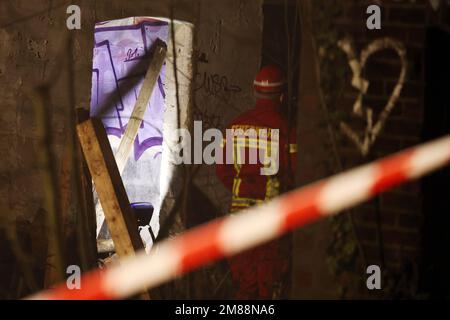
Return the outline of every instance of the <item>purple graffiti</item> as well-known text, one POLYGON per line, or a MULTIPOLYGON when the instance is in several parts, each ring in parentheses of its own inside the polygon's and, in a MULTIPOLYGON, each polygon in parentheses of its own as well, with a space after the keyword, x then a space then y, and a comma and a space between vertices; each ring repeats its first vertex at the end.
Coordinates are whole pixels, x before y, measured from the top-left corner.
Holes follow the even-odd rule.
MULTIPOLYGON (((111 95, 116 98, 117 103, 108 110, 106 114, 102 115, 102 120, 108 135, 113 135, 120 138, 124 133, 140 91, 146 71, 145 69, 135 71, 138 62, 146 57, 152 45, 158 38, 167 42, 168 32, 168 22, 147 19, 132 25, 111 26, 109 27, 102 23, 96 25, 94 37, 95 41, 93 63, 91 102, 91 116, 97 116, 100 107, 111 95), (129 92, 122 92, 120 88, 124 86, 130 80, 136 81, 137 77, 138 81, 129 92)), ((165 67, 164 65, 158 78, 158 84, 154 89, 134 144, 134 158, 136 162, 145 151, 152 147, 162 145, 162 136, 164 101, 165 95, 164 89, 165 67)))

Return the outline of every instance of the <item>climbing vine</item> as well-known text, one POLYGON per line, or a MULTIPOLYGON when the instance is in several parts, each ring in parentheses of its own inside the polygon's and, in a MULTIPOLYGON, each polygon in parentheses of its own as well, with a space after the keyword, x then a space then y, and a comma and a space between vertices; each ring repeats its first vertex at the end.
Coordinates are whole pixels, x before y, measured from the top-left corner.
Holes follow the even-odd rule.
MULTIPOLYGON (((334 0, 312 0, 310 28, 313 32, 314 46, 318 64, 319 93, 324 119, 324 127, 328 136, 324 147, 330 154, 327 168, 331 174, 344 170, 338 149, 342 139, 347 139, 339 128, 339 123, 346 122, 348 115, 339 111, 338 104, 347 82, 351 81, 351 74, 345 50, 342 46, 342 38, 351 41, 351 37, 335 26, 335 22, 343 15, 344 5, 342 1, 334 0)), ((356 296, 360 297, 359 290, 365 285, 365 268, 367 264, 363 248, 358 238, 351 212, 330 219, 332 237, 327 250, 328 256, 327 263, 334 276, 336 276, 340 285, 339 293, 342 298, 356 296)), ((382 277, 384 285, 382 295, 389 298, 423 298, 417 291, 415 284, 417 280, 417 270, 407 263, 396 271, 384 268, 382 277)), ((377 45, 383 49, 390 48, 396 50, 402 63, 402 71, 399 79, 397 92, 391 98, 386 107, 388 111, 392 108, 396 98, 400 93, 401 87, 406 78, 406 72, 407 66, 405 49, 401 43, 389 38, 385 38, 372 42, 373 47, 377 45)), ((358 99, 362 104, 362 95, 358 99)), ((382 245, 379 251, 383 251, 382 245)))
MULTIPOLYGON (((337 147, 342 138, 336 125, 346 117, 339 111, 336 104, 343 92, 350 72, 345 54, 337 45, 338 41, 346 35, 336 27, 334 23, 343 13, 343 6, 342 1, 332 0, 316 0, 312 2, 311 28, 314 33, 315 50, 318 60, 321 102, 324 115, 324 122, 322 127, 326 130, 328 137, 323 147, 332 152, 328 158, 327 168, 330 173, 336 173, 344 170, 337 147)), ((340 286, 338 294, 343 298, 348 297, 361 282, 362 270, 361 266, 365 265, 365 261, 363 249, 358 240, 351 212, 330 218, 332 233, 332 239, 327 249, 328 256, 327 263, 334 276, 338 278, 340 286)))

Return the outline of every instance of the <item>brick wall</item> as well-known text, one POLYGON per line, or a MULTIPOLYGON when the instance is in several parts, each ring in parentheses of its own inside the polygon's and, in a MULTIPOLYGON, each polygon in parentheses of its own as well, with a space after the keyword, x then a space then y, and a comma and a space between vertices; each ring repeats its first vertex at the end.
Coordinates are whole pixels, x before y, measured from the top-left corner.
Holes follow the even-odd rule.
MULTIPOLYGON (((337 1, 342 7, 342 12, 335 22, 336 28, 352 38, 358 53, 374 39, 382 37, 392 37, 402 42, 407 50, 408 70, 407 79, 401 95, 386 124, 372 149, 372 154, 367 158, 362 157, 352 142, 345 137, 339 139, 339 151, 345 170, 417 144, 421 142, 424 108, 425 68, 425 35, 427 26, 444 26, 450 24, 450 7, 445 1, 441 1, 441 7, 435 12, 428 1, 375 1, 355 0, 353 1, 337 1), (366 7, 371 4, 379 4, 382 10, 382 30, 367 30, 366 25, 366 7)), ((382 254, 386 265, 382 268, 385 274, 382 292, 369 292, 366 287, 364 270, 357 270, 356 280, 357 286, 351 297, 399 297, 415 293, 422 251, 422 226, 424 218, 422 211, 422 192, 420 182, 413 182, 394 189, 375 199, 353 209, 357 234, 362 245, 367 265, 373 264, 382 265, 382 254), (377 228, 377 209, 381 220, 381 233, 377 228), (380 232, 383 250, 380 255, 380 232), (398 284, 405 279, 403 288, 398 284)), ((321 239, 329 239, 331 230, 328 222, 321 222, 296 233, 297 247, 306 250, 306 260, 302 251, 294 264, 294 270, 300 273, 294 276, 294 281, 298 281, 299 286, 294 292, 294 297, 330 297, 330 291, 336 289, 345 279, 330 280, 324 268, 316 266, 324 264, 325 254, 327 243, 321 239), (322 243, 313 248, 314 254, 307 254, 309 246, 300 243, 322 243), (301 278, 299 274, 306 275, 306 280, 301 278)), ((400 60, 394 51, 389 50, 375 53, 369 60, 363 74, 371 83, 363 104, 372 107, 376 114, 384 108, 397 80, 401 67, 400 60)), ((327 140, 318 133, 320 120, 313 120, 318 117, 319 110, 312 110, 307 106, 301 106, 299 119, 300 133, 300 143, 299 148, 307 158, 300 161, 300 165, 306 172, 300 178, 302 184, 324 176, 324 170, 317 169, 317 163, 325 160, 327 156, 310 146, 327 140), (309 118, 309 123, 300 119, 309 118)), ((358 93, 351 85, 351 72, 349 67, 347 84, 341 97, 336 104, 339 111, 346 115, 349 125, 361 134, 366 125, 361 119, 351 115, 352 107, 358 93)))
MULTIPOLYGON (((373 158, 378 158, 419 143, 421 138, 424 107, 425 33, 427 26, 448 22, 448 7, 442 3, 440 9, 435 12, 427 1, 379 1, 382 12, 382 30, 368 30, 363 22, 368 1, 353 1, 345 6, 344 14, 337 24, 353 37, 359 50, 376 38, 388 36, 400 40, 406 47, 409 66, 407 80, 397 104, 373 148, 373 158)), ((381 220, 381 235, 384 259, 389 274, 399 275, 408 273, 415 282, 419 267, 421 250, 422 230, 422 198, 420 182, 413 182, 385 193, 378 199, 360 206, 354 210, 358 234, 363 245, 368 264, 382 264, 379 247, 380 243, 377 227, 377 209, 381 220)), ((365 102, 377 112, 383 108, 393 89, 400 70, 400 61, 393 51, 385 51, 372 55, 366 69, 366 76, 371 83, 365 102)), ((348 165, 353 165, 355 160, 360 158, 352 144, 344 143, 342 147, 344 161, 348 165)), ((347 109, 352 106, 347 103, 355 96, 355 90, 347 88, 344 96, 347 102, 342 105, 347 109)))

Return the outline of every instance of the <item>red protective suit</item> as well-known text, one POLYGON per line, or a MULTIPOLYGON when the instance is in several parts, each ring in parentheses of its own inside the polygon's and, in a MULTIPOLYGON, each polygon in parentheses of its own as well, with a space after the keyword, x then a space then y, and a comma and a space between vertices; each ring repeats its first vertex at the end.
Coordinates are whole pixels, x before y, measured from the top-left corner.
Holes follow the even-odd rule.
MULTIPOLYGON (((276 196, 282 191, 282 187, 290 187, 295 176, 296 156, 296 144, 295 129, 289 133, 287 120, 280 113, 280 103, 274 100, 258 99, 255 107, 239 116, 231 122, 227 129, 242 130, 254 129, 257 135, 239 135, 228 141, 233 141, 233 164, 226 164, 225 161, 227 148, 225 139, 222 147, 224 164, 216 164, 216 175, 232 193, 230 212, 235 212, 265 201, 276 196), (263 166, 259 158, 256 164, 249 164, 250 149, 255 148, 262 154, 270 155, 271 147, 276 147, 279 151, 279 168, 277 173, 273 175, 262 175, 260 170, 263 166), (270 144, 272 137, 276 137, 271 129, 279 129, 279 135, 278 144, 270 144), (239 164, 238 159, 245 156, 245 163, 239 164), (261 130, 267 130, 268 134, 262 134, 261 130)), ((229 259, 233 279, 237 286, 236 299, 268 299, 277 297, 276 292, 289 269, 289 243, 284 239, 275 241, 243 253, 229 259)))

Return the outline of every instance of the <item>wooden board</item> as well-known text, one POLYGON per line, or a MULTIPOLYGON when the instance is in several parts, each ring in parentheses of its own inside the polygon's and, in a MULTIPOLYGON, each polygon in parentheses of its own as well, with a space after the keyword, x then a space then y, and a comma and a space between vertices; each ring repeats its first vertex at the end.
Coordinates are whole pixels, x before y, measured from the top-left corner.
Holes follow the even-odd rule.
POLYGON ((134 216, 118 169, 105 130, 101 121, 97 119, 90 119, 78 125, 77 126, 77 132, 89 170, 91 174, 102 207, 104 211, 106 220, 113 240, 115 245, 117 254, 121 257, 131 255, 137 250, 143 249, 143 244, 138 232, 136 220, 134 216))
POLYGON ((158 39, 154 44, 152 57, 142 86, 130 118, 127 124, 126 129, 119 146, 115 156, 119 172, 122 173, 132 149, 134 141, 137 135, 139 127, 140 127, 146 111, 148 103, 158 79, 161 69, 165 59, 167 50, 164 42, 158 39))
MULTIPOLYGON (((133 213, 122 181, 114 157, 111 147, 101 120, 95 119, 90 119, 77 125, 77 134, 97 192, 114 244, 117 254, 122 257, 134 255, 136 251, 144 249, 142 241, 139 235, 136 220, 133 213)), ((140 299, 146 300, 150 299, 148 292, 144 291, 140 294, 140 299)))
MULTIPOLYGON (((80 143, 76 143, 74 150, 75 154, 76 166, 78 166, 74 170, 78 177, 75 178, 78 193, 79 211, 77 217, 77 229, 79 241, 81 261, 84 268, 91 269, 98 265, 97 264, 96 229, 96 215, 92 189, 92 179, 86 162, 83 156, 83 154, 80 143)), ((76 123, 80 123, 89 119, 89 111, 81 108, 76 109, 76 123)))

